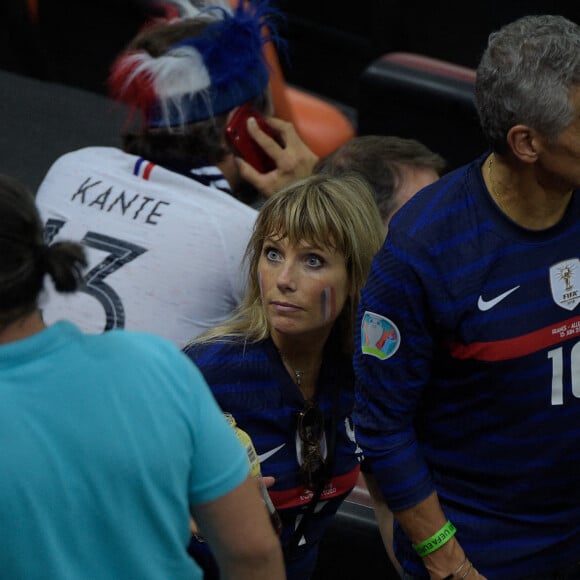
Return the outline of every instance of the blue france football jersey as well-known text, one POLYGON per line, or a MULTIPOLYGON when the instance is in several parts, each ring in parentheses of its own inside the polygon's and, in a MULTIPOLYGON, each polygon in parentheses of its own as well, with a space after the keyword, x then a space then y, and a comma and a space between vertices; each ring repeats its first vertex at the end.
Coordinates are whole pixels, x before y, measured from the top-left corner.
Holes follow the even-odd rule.
MULTIPOLYGON (((392 220, 385 245, 376 257, 360 303, 355 361, 357 387, 354 417, 358 440, 392 510, 410 508, 436 490, 446 514, 457 527, 457 538, 480 572, 491 579, 537 574, 577 560, 580 541, 580 281, 580 191, 574 194, 563 220, 543 232, 523 229, 503 214, 490 197, 480 173, 485 156, 447 175, 412 198, 392 220)), ((426 572, 405 536, 397 530, 397 552, 405 567, 416 573, 426 572)))
POLYGON ((297 428, 298 415, 305 407, 304 397, 290 377, 272 341, 268 340, 251 344, 240 339, 234 342, 194 344, 183 349, 201 370, 221 408, 235 417, 238 426, 250 435, 259 457, 263 476, 275 476, 275 484, 268 490, 283 523, 282 538, 288 580, 304 580, 310 577, 315 567, 319 542, 341 503, 356 484, 363 455, 356 441, 351 414, 354 402, 354 378, 351 357, 325 352, 317 386, 316 400, 324 416, 325 438, 322 445, 323 453, 330 439, 330 425, 336 424, 334 468, 330 479, 323 491, 314 513, 305 528, 296 550, 290 555, 287 545, 306 510, 313 494, 305 488, 300 475, 302 456, 297 428), (336 391, 338 391, 338 410, 336 421, 331 420, 336 391))

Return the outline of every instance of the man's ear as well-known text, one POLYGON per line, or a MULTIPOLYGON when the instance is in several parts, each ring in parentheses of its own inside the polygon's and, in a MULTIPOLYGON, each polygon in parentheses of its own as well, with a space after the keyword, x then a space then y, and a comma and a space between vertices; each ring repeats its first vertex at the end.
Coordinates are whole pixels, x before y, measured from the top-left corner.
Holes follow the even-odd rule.
POLYGON ((541 143, 536 131, 525 125, 514 125, 507 134, 507 142, 514 155, 523 162, 528 163, 534 163, 537 159, 538 155, 541 150, 541 143))

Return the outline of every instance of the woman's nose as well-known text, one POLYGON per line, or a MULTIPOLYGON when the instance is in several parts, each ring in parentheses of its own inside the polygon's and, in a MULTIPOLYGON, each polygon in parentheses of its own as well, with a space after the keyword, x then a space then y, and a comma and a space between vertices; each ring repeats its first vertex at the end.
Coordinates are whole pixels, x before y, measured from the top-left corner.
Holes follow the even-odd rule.
POLYGON ((296 278, 295 265, 291 262, 285 261, 278 272, 277 281, 279 288, 294 290, 296 287, 296 278))

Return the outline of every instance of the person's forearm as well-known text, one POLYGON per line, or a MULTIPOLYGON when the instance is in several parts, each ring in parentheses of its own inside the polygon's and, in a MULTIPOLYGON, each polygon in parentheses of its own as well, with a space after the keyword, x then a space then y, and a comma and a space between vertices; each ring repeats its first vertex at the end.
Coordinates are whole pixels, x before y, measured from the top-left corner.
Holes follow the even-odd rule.
POLYGON ((285 571, 282 550, 279 538, 272 525, 269 513, 260 494, 256 478, 249 475, 243 483, 228 493, 212 501, 192 506, 192 515, 206 539, 220 569, 220 577, 226 580, 282 580, 285 576, 285 571))
MULTIPOLYGON (((420 544, 435 534, 444 527, 448 520, 443 512, 436 494, 432 493, 429 497, 412 507, 402 511, 394 512, 394 515, 403 529, 414 545, 420 544)), ((472 565, 456 537, 452 537, 433 551, 422 556, 423 562, 430 574, 431 579, 436 580, 451 578, 463 578, 463 574, 467 572, 466 579, 474 580, 483 578, 472 565)))

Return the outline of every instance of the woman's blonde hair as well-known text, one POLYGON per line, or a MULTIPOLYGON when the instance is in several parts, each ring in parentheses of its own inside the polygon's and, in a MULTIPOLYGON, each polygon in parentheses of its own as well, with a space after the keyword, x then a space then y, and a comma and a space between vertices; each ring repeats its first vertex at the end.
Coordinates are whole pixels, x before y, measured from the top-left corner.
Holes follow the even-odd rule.
POLYGON ((333 177, 325 175, 313 175, 307 178, 294 182, 269 198, 261 208, 245 253, 245 259, 248 263, 249 281, 245 297, 241 305, 230 319, 199 336, 191 342, 219 341, 243 336, 249 343, 266 339, 271 332, 262 303, 257 270, 264 242, 267 237, 287 238, 290 243, 297 244, 303 241, 314 246, 332 248, 345 256, 349 285, 347 301, 333 328, 333 333, 343 345, 345 352, 352 352, 354 319, 361 289, 365 282, 374 256, 384 240, 384 227, 372 194, 366 182, 362 178, 352 175, 333 177))

